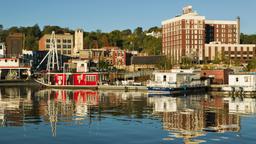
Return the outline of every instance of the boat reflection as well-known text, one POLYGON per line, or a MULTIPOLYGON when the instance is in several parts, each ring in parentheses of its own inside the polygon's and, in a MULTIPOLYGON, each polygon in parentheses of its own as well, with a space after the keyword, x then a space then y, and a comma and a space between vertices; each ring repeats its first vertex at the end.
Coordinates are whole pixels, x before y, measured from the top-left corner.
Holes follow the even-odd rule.
POLYGON ((256 113, 256 102, 255 98, 244 98, 238 97, 236 98, 216 96, 205 94, 184 95, 175 97, 169 96, 161 96, 157 95, 149 96, 145 93, 139 92, 106 91, 80 90, 51 89, 37 90, 29 88, 13 88, 0 88, 0 123, 1 127, 18 126, 26 126, 26 124, 38 124, 45 123, 51 131, 53 136, 57 136, 57 127, 63 127, 78 125, 83 125, 94 126, 93 123, 101 122, 107 119, 115 120, 115 122, 138 122, 143 125, 143 121, 149 119, 157 122, 161 122, 162 129, 168 132, 168 135, 164 136, 163 140, 173 140, 182 139, 184 143, 199 143, 208 140, 204 137, 209 133, 239 132, 241 128, 241 115, 250 115, 256 113))

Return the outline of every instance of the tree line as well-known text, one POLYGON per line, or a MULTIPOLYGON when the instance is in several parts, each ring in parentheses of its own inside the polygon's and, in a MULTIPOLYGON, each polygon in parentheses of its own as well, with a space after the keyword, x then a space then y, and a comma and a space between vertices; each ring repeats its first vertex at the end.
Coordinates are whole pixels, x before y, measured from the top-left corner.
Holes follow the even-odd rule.
MULTIPOLYGON (((84 32, 84 48, 87 49, 98 48, 110 46, 114 46, 119 47, 122 49, 134 50, 147 53, 150 55, 160 55, 162 44, 161 46, 162 39, 151 36, 147 36, 146 33, 154 31, 157 32, 161 32, 161 28, 157 27, 153 27, 147 30, 143 30, 141 27, 137 27, 137 28, 133 30, 129 29, 121 30, 114 30, 108 33, 98 30, 90 32, 84 32)), ((17 32, 25 34, 25 49, 30 50, 38 50, 38 42, 41 37, 45 34, 51 34, 52 30, 57 34, 69 33, 74 34, 75 31, 71 29, 58 26, 44 26, 41 31, 39 25, 35 24, 34 26, 20 27, 16 27, 16 26, 8 28, 9 29, 4 29, 3 25, 0 25, 0 42, 5 42, 6 37, 11 33, 15 33, 17 32)))

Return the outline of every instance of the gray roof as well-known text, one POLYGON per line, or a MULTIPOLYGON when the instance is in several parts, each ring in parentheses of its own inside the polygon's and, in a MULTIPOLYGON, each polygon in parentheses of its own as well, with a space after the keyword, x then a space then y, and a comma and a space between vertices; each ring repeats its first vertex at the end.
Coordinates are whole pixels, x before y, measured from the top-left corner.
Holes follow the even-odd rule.
POLYGON ((148 65, 155 64, 159 63, 162 58, 164 58, 164 56, 132 56, 131 60, 131 64, 135 64, 139 65, 140 64, 144 64, 148 65))

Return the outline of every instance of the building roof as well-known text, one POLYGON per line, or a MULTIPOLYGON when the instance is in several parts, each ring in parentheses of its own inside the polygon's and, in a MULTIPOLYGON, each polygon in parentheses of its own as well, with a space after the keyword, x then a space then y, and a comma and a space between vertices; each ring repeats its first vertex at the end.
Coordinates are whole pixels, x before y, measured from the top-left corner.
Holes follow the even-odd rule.
POLYGON ((132 56, 131 60, 131 64, 138 64, 136 65, 143 64, 149 65, 153 64, 157 64, 164 56, 132 56))

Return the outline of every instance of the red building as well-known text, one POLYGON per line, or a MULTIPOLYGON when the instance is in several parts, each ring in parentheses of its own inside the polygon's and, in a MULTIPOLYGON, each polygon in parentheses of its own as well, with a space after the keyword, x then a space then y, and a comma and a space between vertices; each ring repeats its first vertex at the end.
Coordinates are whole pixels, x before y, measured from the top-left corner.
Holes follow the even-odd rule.
POLYGON ((196 11, 193 11, 192 6, 187 6, 183 8, 183 13, 171 19, 166 20, 162 22, 162 53, 167 56, 171 58, 172 63, 180 63, 183 56, 184 57, 190 57, 194 59, 198 59, 205 47, 205 44, 215 41, 225 44, 239 44, 240 40, 240 17, 235 20, 228 21, 224 20, 208 20, 203 16, 199 15, 196 11))
POLYGON ((233 73, 233 70, 229 69, 218 69, 214 70, 201 70, 201 77, 207 78, 211 78, 211 84, 228 84, 228 77, 230 73, 233 73))

